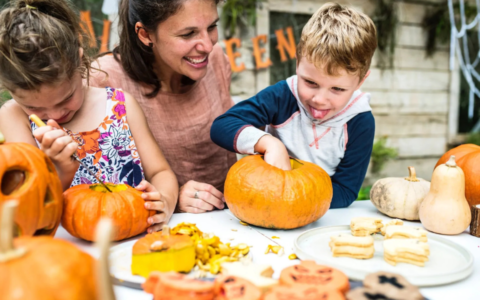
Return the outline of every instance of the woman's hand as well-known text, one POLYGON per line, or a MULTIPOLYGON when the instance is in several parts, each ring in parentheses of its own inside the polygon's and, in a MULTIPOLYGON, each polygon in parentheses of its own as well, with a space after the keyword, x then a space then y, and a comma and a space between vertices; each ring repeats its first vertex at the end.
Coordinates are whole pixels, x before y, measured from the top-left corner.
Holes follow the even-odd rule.
POLYGON ((180 188, 178 208, 179 212, 198 213, 203 213, 208 211, 212 211, 214 208, 223 209, 225 205, 224 204, 224 198, 222 193, 210 184, 202 183, 191 180, 184 185, 180 188))
POLYGON ((142 198, 147 201, 145 203, 145 208, 148 210, 152 210, 158 213, 148 218, 147 222, 151 225, 147 230, 148 233, 156 232, 161 230, 164 224, 167 224, 171 216, 170 210, 168 206, 168 202, 163 200, 161 195, 153 185, 145 180, 142 180, 142 182, 134 188, 138 190, 143 191, 142 198))

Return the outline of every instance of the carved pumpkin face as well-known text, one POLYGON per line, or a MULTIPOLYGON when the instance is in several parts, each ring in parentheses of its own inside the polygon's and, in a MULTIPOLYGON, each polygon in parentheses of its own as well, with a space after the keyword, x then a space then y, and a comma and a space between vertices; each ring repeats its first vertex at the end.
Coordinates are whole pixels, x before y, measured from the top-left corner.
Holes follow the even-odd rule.
POLYGON ((261 299, 262 293, 259 288, 254 285, 250 282, 244 279, 238 277, 225 275, 216 278, 215 283, 215 292, 217 296, 215 299, 218 300, 236 299, 239 300, 256 300, 261 299))
POLYGON ((324 290, 336 290, 343 293, 349 290, 349 284, 348 277, 340 271, 327 266, 318 265, 313 261, 302 261, 299 265, 295 265, 284 269, 280 275, 280 284, 289 286, 296 285, 302 285, 315 286, 321 288, 324 290))
POLYGON ((316 287, 312 286, 303 286, 295 285, 293 286, 278 286, 273 288, 264 298, 264 300, 346 300, 342 293, 334 290, 326 291, 316 287))
POLYGON ((57 174, 54 166, 46 155, 39 149, 31 145, 23 143, 10 143, 0 144, 0 203, 10 200, 17 200, 19 204, 15 220, 15 235, 54 235, 60 222, 63 206, 62 186, 57 174))

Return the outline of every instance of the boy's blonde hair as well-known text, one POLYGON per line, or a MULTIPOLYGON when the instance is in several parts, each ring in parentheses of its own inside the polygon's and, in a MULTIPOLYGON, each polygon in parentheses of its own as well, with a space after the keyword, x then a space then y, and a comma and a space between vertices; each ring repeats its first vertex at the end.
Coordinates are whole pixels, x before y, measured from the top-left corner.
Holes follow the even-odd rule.
POLYGON ((328 75, 338 75, 339 69, 344 69, 351 74, 358 74, 361 80, 365 76, 369 69, 373 55, 377 46, 376 29, 372 20, 366 15, 350 8, 333 3, 326 3, 313 15, 303 29, 300 41, 297 47, 297 63, 304 57, 318 68, 325 68, 328 75))

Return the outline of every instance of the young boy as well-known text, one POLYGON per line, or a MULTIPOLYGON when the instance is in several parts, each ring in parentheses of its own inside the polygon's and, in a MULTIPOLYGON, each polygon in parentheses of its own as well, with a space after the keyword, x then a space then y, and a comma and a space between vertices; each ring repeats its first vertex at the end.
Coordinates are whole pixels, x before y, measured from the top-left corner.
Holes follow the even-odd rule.
POLYGON ((369 105, 370 95, 363 93, 359 90, 369 74, 369 68, 377 43, 375 26, 368 16, 337 4, 327 3, 316 12, 305 26, 297 50, 297 64, 296 75, 267 88, 248 100, 240 102, 214 121, 211 130, 211 138, 218 145, 231 151, 244 154, 262 153, 266 162, 285 170, 291 170, 289 156, 315 163, 324 169, 331 177, 333 188, 333 196, 331 208, 347 207, 356 199, 366 174, 372 149, 375 127, 375 122, 369 105), (266 126, 265 131, 258 129, 266 126))

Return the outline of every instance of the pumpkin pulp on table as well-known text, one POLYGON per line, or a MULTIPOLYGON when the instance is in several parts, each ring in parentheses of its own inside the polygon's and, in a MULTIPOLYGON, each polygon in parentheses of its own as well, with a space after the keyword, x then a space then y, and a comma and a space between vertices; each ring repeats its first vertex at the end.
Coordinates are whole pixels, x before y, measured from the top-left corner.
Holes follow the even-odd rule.
POLYGON ((225 186, 225 199, 230 209, 235 216, 246 223, 266 228, 287 229, 297 228, 312 223, 324 215, 330 206, 333 190, 330 177, 323 169, 312 163, 295 159, 290 159, 292 170, 285 171, 266 163, 261 155, 252 155, 241 159, 231 167, 227 175, 225 186))
POLYGON ((112 239, 114 241, 122 240, 139 234, 144 232, 149 226, 147 222, 148 217, 153 216, 156 212, 145 209, 145 200, 141 197, 142 192, 135 189, 125 184, 117 184, 105 183, 113 193, 108 192, 101 184, 90 185, 86 184, 78 185, 71 188, 64 192, 65 204, 64 212, 62 218, 62 226, 72 235, 79 238, 90 241, 94 240, 95 227, 101 217, 107 217, 112 220, 114 232, 112 239))
POLYGON ((169 272, 167 271, 186 272, 191 271, 195 264, 195 247, 193 242, 190 237, 182 235, 169 235, 169 229, 166 225, 162 232, 156 232, 151 234, 147 234, 144 238, 139 239, 134 245, 132 251, 132 263, 131 267, 133 275, 139 275, 147 278, 152 271, 169 272))
POLYGON ((0 131, 0 204, 10 200, 14 200, 18 201, 18 207, 15 219, 15 235, 24 235, 28 236, 39 235, 54 235, 60 223, 63 207, 63 191, 61 183, 54 166, 48 157, 39 149, 31 145, 24 143, 4 143, 3 136, 0 131))

